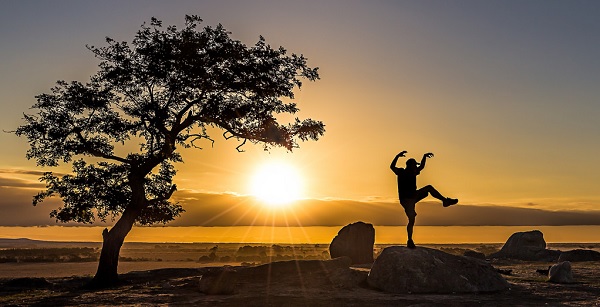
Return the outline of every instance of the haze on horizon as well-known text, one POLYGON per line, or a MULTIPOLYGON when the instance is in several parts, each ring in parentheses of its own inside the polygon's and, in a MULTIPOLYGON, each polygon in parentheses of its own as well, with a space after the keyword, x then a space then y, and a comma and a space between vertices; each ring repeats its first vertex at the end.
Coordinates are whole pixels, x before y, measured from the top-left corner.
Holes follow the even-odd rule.
MULTIPOLYGON (((370 220, 379 225, 402 225, 406 220, 397 201, 395 177, 388 167, 395 154, 403 149, 416 158, 429 151, 436 153, 419 179, 419 186, 430 184, 461 200, 458 211, 442 211, 419 204, 420 225, 588 225, 600 222, 600 161, 599 86, 600 2, 497 1, 305 1, 172 1, 105 1, 101 2, 59 1, 54 2, 20 1, 6 3, 0 14, 0 78, 1 128, 8 132, 22 124, 21 117, 35 101, 34 96, 49 91, 57 79, 87 81, 99 63, 84 45, 101 45, 105 36, 130 41, 139 25, 154 15, 166 24, 181 24, 185 14, 198 14, 208 26, 222 23, 237 39, 252 45, 262 34, 269 43, 306 56, 310 65, 320 67, 321 81, 306 84, 295 94, 301 116, 324 121, 327 132, 320 141, 303 143, 292 154, 280 149, 265 153, 260 146, 245 145, 243 154, 234 149, 240 143, 216 137, 213 149, 208 142, 202 151, 182 150, 185 163, 176 165, 179 170, 175 180, 180 190, 174 195, 188 212, 171 224, 209 226, 267 224, 275 209, 266 208, 249 200, 253 177, 260 165, 283 161, 297 170, 303 184, 301 200, 286 209, 286 219, 278 218, 277 225, 338 225, 359 219, 370 220)), ((48 214, 59 202, 32 207, 30 198, 44 187, 36 179, 45 171, 67 173, 70 168, 42 169, 24 158, 28 143, 9 133, 1 133, 3 151, 0 162, 0 226, 54 225, 48 214)))

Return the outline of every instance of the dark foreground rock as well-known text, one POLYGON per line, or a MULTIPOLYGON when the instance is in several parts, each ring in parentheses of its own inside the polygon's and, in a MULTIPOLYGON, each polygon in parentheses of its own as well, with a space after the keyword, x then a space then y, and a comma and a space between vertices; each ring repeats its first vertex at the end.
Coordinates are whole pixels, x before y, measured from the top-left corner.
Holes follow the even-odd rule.
POLYGON ((537 229, 532 231, 522 232, 517 232, 510 236, 499 252, 490 255, 490 258, 498 258, 513 259, 529 261, 556 261, 561 253, 560 251, 546 249, 546 242, 543 237, 543 233, 537 229))
POLYGON ((508 289, 508 283, 489 263, 472 258, 452 255, 438 250, 421 247, 414 249, 397 246, 385 248, 375 261, 368 276, 368 283, 373 287, 387 292, 398 293, 467 293, 494 292, 508 289))
POLYGON ((565 262, 561 262, 550 267, 548 275, 549 278, 548 281, 556 283, 573 283, 574 281, 570 262, 566 261, 565 262))
POLYGON ((252 267, 239 267, 235 268, 227 267, 206 268, 199 279, 199 291, 206 294, 233 294, 242 291, 247 291, 248 285, 273 285, 295 287, 305 289, 312 288, 316 289, 337 288, 351 289, 361 285, 366 285, 367 271, 358 270, 350 268, 350 257, 342 257, 329 260, 301 260, 279 261, 252 267))
POLYGON ((466 250, 463 255, 467 257, 475 258, 478 259, 482 260, 486 260, 486 257, 484 253, 479 252, 471 250, 466 250))
POLYGON ((311 287, 332 286, 342 288, 352 288, 366 281, 367 272, 363 272, 351 269, 350 266, 351 261, 349 257, 340 257, 330 260, 295 260, 274 262, 254 267, 242 268, 238 270, 238 277, 241 281, 257 283, 275 283, 311 287))
POLYGON ((331 258, 334 258, 346 256, 350 258, 352 264, 356 264, 373 263, 373 249, 375 238, 375 230, 372 224, 361 222, 357 222, 345 226, 339 231, 337 235, 332 241, 330 245, 330 252, 331 258))
POLYGON ((237 272, 231 268, 227 267, 221 268, 211 268, 205 272, 200 276, 199 285, 199 291, 208 294, 234 294, 236 291, 237 276, 237 272))
POLYGON ((598 261, 600 261, 600 252, 595 251, 591 250, 576 249, 576 250, 567 251, 561 253, 558 259, 559 262, 569 261, 572 262, 598 261))
POLYGON ((17 278, 7 281, 3 286, 7 288, 47 288, 53 285, 44 278, 34 277, 25 277, 23 278, 17 278))
MULTIPOLYGON (((504 277, 512 284, 508 290, 484 295, 477 293, 431 294, 393 294, 361 286, 350 289, 346 289, 315 282, 316 278, 307 280, 303 285, 276 280, 262 279, 266 275, 260 275, 255 278, 238 278, 235 295, 207 295, 198 290, 198 278, 210 268, 200 267, 153 269, 122 274, 121 278, 127 282, 118 287, 96 291, 91 291, 83 286, 91 280, 92 276, 46 277, 47 281, 53 285, 49 288, 39 288, 32 285, 28 288, 14 289, 4 286, 14 278, 0 278, 0 306, 208 306, 232 306, 236 307, 265 306, 284 306, 288 307, 323 306, 478 306, 598 306, 600 266, 600 262, 589 262, 582 265, 574 265, 572 269, 577 282, 572 284, 564 285, 548 283, 534 271, 541 264, 519 261, 502 261, 494 266, 498 268, 508 270, 512 269, 515 274, 504 277)), ((47 269, 49 264, 40 264, 40 269, 47 269)), ((236 270, 246 270, 241 267, 232 267, 236 270)))

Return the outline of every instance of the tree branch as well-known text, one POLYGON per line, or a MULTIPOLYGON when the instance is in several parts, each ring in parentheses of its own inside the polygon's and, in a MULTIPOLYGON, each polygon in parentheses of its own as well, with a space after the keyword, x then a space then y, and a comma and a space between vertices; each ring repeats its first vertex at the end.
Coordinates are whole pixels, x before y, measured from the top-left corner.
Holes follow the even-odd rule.
POLYGON ((194 138, 190 141, 190 146, 191 146, 198 149, 204 149, 194 144, 195 141, 203 139, 207 139, 207 140, 211 141, 211 147, 215 147, 214 146, 215 141, 209 136, 205 134, 188 134, 184 140, 184 141, 192 137, 194 138))
MULTIPOLYGON (((199 98, 195 99, 190 102, 176 115, 175 122, 178 125, 183 125, 185 121, 181 122, 182 119, 185 114, 195 105, 200 102, 201 102, 204 97, 205 93, 203 90, 199 98)), ((184 128, 180 130, 182 130, 186 128, 185 126, 184 128)))
POLYGON ((164 195, 160 197, 155 198, 147 201, 147 205, 150 206, 160 202, 168 200, 177 189, 176 185, 174 184, 173 184, 168 192, 164 195))
POLYGON ((222 134, 226 141, 227 140, 228 140, 236 136, 228 130, 227 129, 222 133, 224 134, 222 134), (227 133, 229 133, 232 135, 227 135, 227 133))
POLYGON ((87 143, 88 143, 85 139, 81 133, 81 131, 72 131, 75 133, 82 144, 82 148, 84 152, 96 157, 98 157, 112 160, 127 164, 131 164, 133 162, 128 159, 117 156, 116 155, 106 154, 96 149, 91 148, 87 143))
POLYGON ((244 152, 244 150, 240 149, 247 141, 247 140, 245 137, 244 140, 241 144, 236 147, 236 150, 239 152, 244 152))

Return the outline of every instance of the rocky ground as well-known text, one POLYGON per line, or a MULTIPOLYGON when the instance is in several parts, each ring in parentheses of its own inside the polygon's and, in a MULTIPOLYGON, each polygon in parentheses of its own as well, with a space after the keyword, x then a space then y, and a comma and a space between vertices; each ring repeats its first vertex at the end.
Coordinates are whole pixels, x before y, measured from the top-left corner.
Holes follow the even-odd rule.
POLYGON ((538 306, 542 305, 591 306, 600 306, 600 261, 573 263, 573 273, 577 282, 572 284, 557 284, 546 282, 547 277, 535 271, 546 269, 553 263, 504 260, 492 262, 493 266, 504 271, 510 271, 510 275, 504 275, 510 284, 510 290, 487 294, 389 294, 369 288, 363 279, 369 271, 368 267, 353 267, 350 275, 327 278, 317 270, 303 269, 303 274, 282 274, 274 275, 261 269, 233 268, 244 272, 236 282, 236 293, 228 295, 207 295, 198 290, 199 278, 212 268, 172 268, 132 272, 122 275, 123 284, 118 287, 101 290, 88 290, 83 287, 89 281, 89 277, 0 279, 0 305, 7 306, 100 306, 104 305, 135 306, 171 305, 178 306, 382 306, 418 305, 423 306, 538 306))

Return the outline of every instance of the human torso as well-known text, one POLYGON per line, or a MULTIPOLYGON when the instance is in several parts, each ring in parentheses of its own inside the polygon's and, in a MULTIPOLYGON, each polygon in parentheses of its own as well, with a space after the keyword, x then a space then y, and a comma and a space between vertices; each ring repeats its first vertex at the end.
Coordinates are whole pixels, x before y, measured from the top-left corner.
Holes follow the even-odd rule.
POLYGON ((406 198, 410 198, 414 197, 417 189, 416 177, 419 173, 409 171, 402 168, 398 168, 393 172, 397 175, 398 193, 400 199, 406 198))

